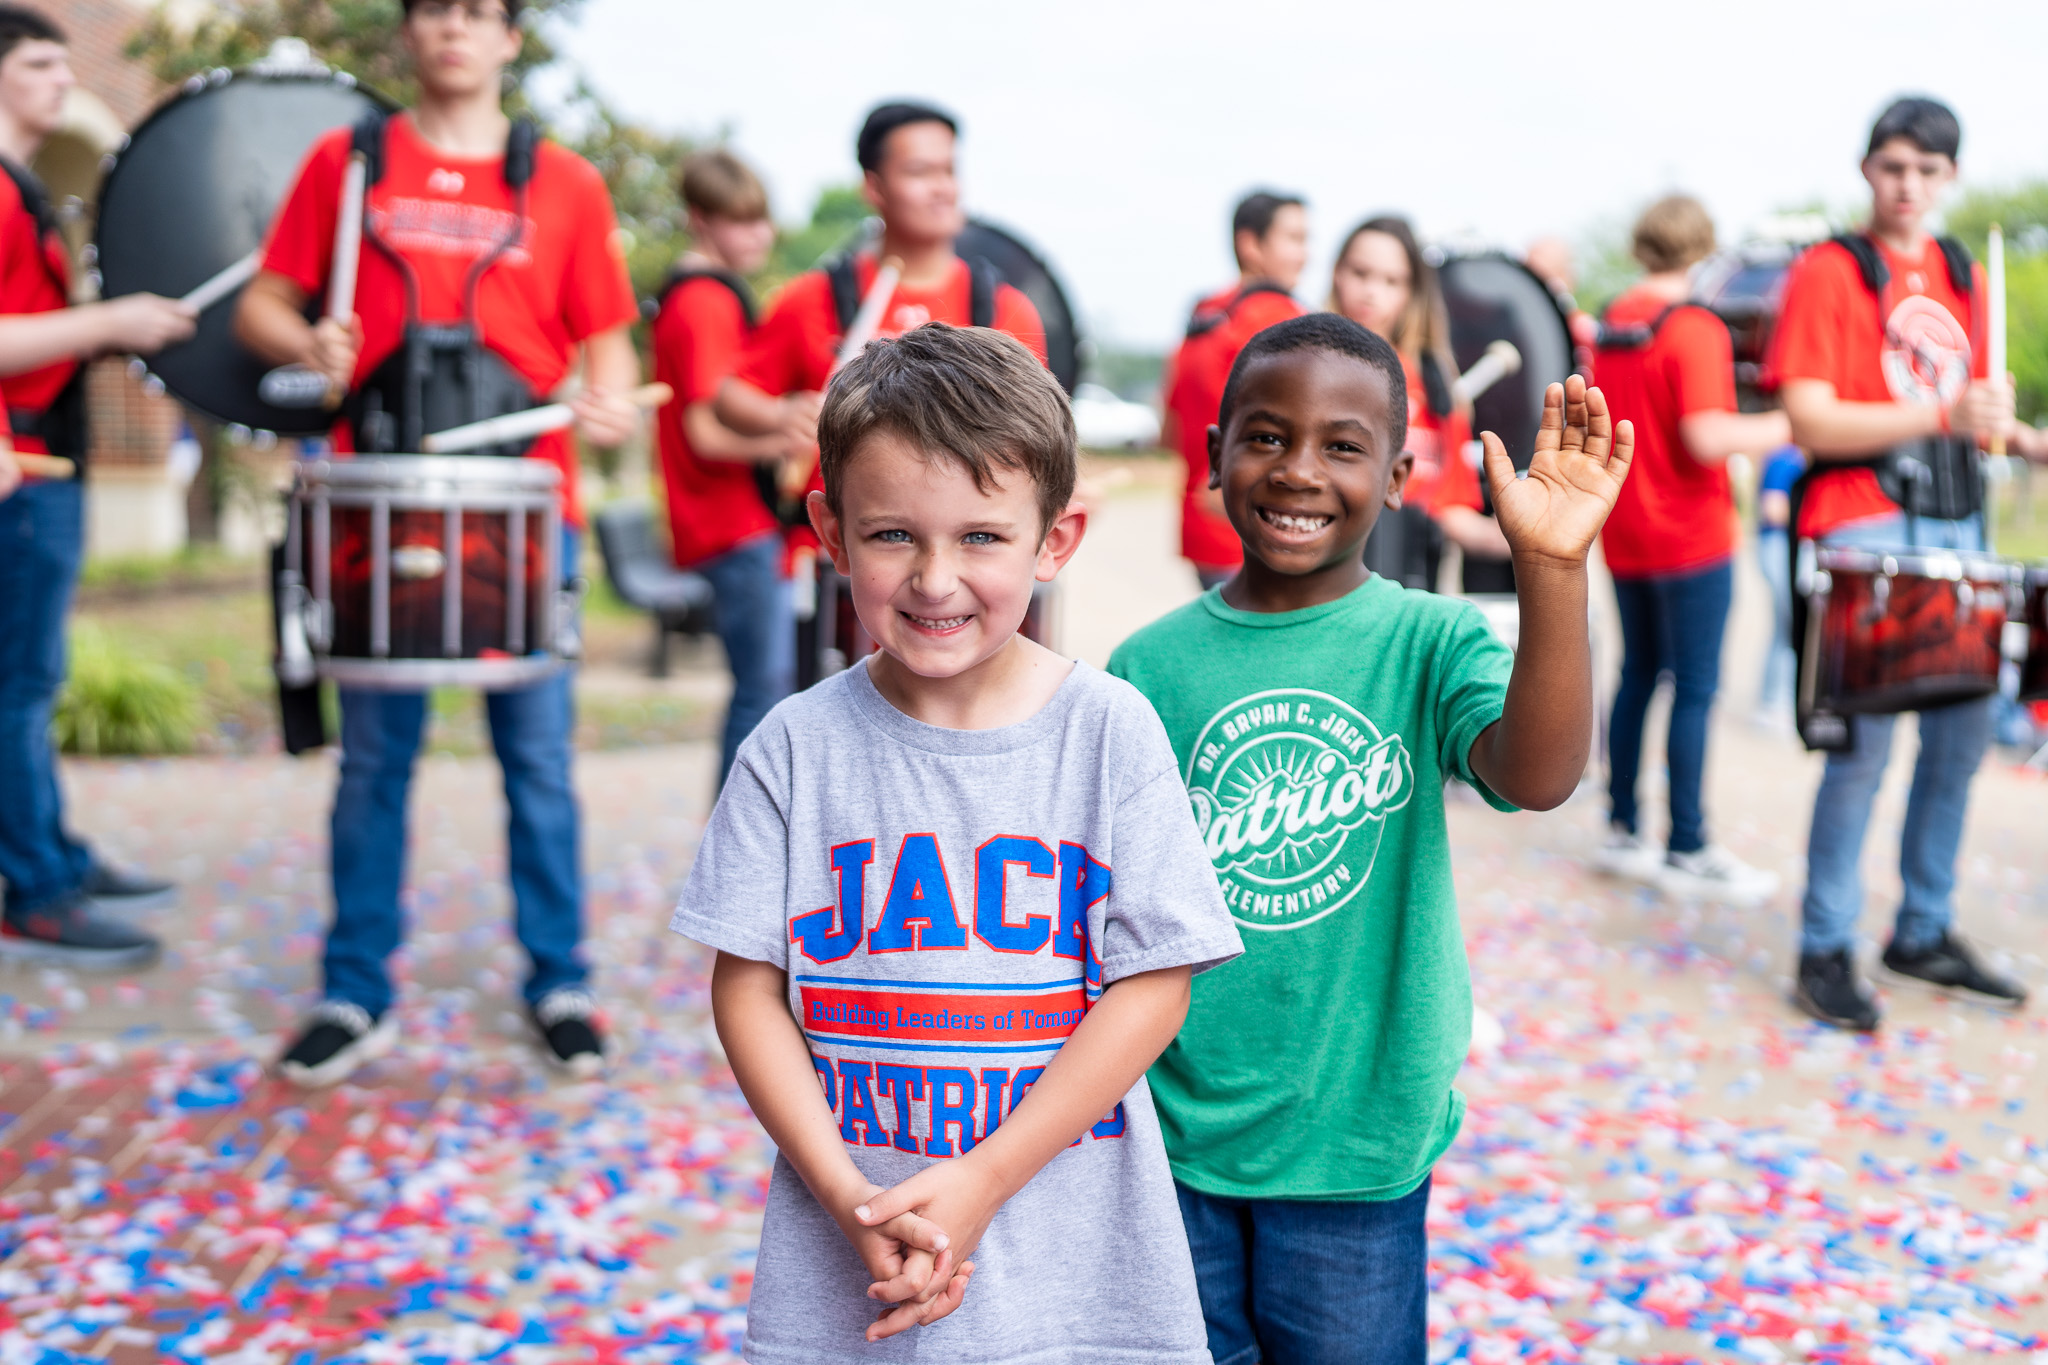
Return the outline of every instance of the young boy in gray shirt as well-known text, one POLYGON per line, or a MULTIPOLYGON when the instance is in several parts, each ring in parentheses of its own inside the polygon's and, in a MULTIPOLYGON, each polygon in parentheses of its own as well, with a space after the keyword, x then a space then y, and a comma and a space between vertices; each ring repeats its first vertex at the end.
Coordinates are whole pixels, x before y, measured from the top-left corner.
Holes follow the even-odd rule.
POLYGON ((1192 974, 1240 953, 1161 722, 1134 689, 1019 635, 1034 582, 1051 580, 1081 543, 1086 512, 1071 500, 1077 461, 1069 405, 1022 345, 995 332, 933 324, 866 349, 836 376, 818 423, 824 492, 810 495, 812 520, 878 652, 773 710, 740 749, 670 927, 718 950, 712 990, 715 1022, 743 1092, 777 1147, 744 1350, 748 1361, 1209 1362, 1191 1264, 1145 1071, 1181 1026, 1192 974))

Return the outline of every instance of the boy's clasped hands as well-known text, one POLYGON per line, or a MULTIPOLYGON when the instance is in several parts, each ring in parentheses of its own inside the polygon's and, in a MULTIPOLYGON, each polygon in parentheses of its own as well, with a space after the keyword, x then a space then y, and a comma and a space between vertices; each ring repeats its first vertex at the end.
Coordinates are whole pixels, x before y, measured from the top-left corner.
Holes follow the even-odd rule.
POLYGON ((936 1323, 960 1306, 976 1267, 970 1258, 1003 1200, 974 1171, 971 1156, 935 1164, 888 1190, 856 1176, 862 1191, 834 1208, 835 1218, 875 1280, 868 1288, 869 1297, 884 1305, 865 1335, 876 1342, 912 1327, 936 1323))

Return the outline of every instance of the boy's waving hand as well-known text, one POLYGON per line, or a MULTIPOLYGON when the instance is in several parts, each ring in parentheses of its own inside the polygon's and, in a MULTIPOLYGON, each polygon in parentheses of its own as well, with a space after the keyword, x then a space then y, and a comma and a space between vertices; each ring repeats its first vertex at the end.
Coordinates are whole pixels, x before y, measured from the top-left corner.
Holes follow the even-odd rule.
POLYGON ((1515 555, 1581 563, 1615 503, 1633 457, 1634 435, 1631 421, 1613 424, 1602 392, 1576 375, 1547 389, 1541 425, 1527 476, 1519 478, 1501 441, 1490 431, 1482 434, 1486 473, 1498 521, 1515 555))

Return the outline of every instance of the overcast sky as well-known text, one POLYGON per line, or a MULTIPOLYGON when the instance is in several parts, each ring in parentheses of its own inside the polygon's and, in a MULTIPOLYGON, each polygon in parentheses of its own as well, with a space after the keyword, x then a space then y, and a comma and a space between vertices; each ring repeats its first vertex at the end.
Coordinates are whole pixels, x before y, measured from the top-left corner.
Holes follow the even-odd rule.
POLYGON ((1774 210, 1814 199, 1853 205, 1863 187, 1855 169, 1870 119, 1895 92, 1924 91, 1948 100, 1963 118, 1965 182, 1994 185, 2048 172, 2048 2, 1823 4, 1813 0, 1677 5, 1617 1, 1569 6, 1514 0, 1397 4, 1294 0, 1241 3, 1048 0, 1000 6, 961 0, 784 1, 589 0, 558 36, 595 85, 637 119, 702 136, 724 130, 767 179, 780 220, 803 221, 820 186, 853 178, 852 137, 867 107, 881 98, 917 95, 956 109, 964 124, 961 163, 968 209, 1013 227, 1051 258, 1094 336, 1116 345, 1163 345, 1176 336, 1191 298, 1231 278, 1226 215, 1247 187, 1271 184, 1307 194, 1316 254, 1302 294, 1320 299, 1336 240, 1359 218, 1384 208, 1407 211, 1427 236, 1467 234, 1514 250, 1545 231, 1578 237, 1674 187, 1702 195, 1727 239, 1774 210))

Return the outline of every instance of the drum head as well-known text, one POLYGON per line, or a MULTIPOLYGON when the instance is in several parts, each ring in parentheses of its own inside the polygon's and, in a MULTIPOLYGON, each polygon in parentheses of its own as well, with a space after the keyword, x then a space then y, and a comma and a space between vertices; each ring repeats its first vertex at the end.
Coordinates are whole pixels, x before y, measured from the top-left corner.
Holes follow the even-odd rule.
POLYGON ((1521 370, 1499 381, 1476 399, 1472 432, 1493 431, 1501 438, 1518 469, 1527 468, 1541 420, 1543 396, 1548 384, 1563 382, 1573 371, 1573 350, 1567 319, 1554 296, 1541 280, 1519 262, 1503 254, 1492 252, 1451 256, 1442 263, 1439 273, 1449 315, 1453 354, 1461 371, 1471 368, 1494 340, 1508 340, 1520 351, 1521 370))
MULTIPOLYGON (((390 103, 340 74, 279 77, 238 74, 193 82, 139 126, 108 172, 100 195, 96 247, 104 297, 144 291, 179 297, 258 247, 308 148, 319 136, 390 103)), ((150 357, 149 367, 179 400, 219 421, 298 436, 325 432, 334 420, 324 409, 276 409, 257 398, 257 384, 267 368, 233 339, 230 327, 239 290, 204 311, 194 338, 150 357)))
POLYGON ((1045 328, 1048 356, 1048 367, 1065 391, 1072 394, 1080 369, 1080 341, 1077 320, 1065 292, 1045 261, 1029 246, 1008 230, 974 218, 955 242, 956 253, 964 259, 986 258, 998 269, 1004 281, 1024 294, 1034 305, 1045 328))

